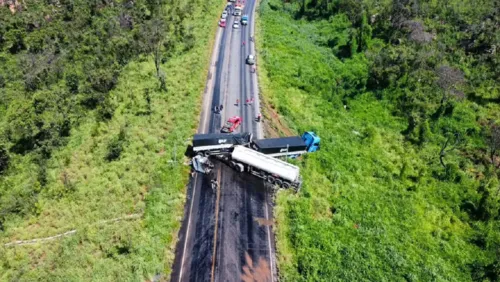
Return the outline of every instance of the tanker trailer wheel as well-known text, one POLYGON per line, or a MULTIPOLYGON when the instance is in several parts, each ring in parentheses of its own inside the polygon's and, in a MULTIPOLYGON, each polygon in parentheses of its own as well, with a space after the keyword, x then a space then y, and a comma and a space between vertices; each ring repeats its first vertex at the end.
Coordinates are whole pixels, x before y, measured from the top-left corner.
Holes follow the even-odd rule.
POLYGON ((276 179, 274 184, 280 187, 282 187, 283 183, 281 179, 276 179))
POLYGON ((244 171, 244 166, 240 163, 238 163, 234 162, 234 167, 237 171, 241 173, 242 172, 244 171))
POLYGON ((268 176, 267 178, 267 182, 271 183, 272 184, 276 183, 275 182, 275 178, 272 176, 268 176))
POLYGON ((290 183, 285 181, 286 182, 283 182, 282 186, 284 189, 288 189, 292 186, 291 185, 290 183))

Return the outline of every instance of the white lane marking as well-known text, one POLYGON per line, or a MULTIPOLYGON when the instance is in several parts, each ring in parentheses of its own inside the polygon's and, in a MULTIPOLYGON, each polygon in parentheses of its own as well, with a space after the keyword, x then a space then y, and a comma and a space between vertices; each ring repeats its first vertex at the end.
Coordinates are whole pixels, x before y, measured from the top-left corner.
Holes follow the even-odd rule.
MULTIPOLYGON (((221 261, 220 260, 221 253, 224 251, 222 250, 217 253, 217 262, 221 261)), ((222 212, 221 215, 220 222, 225 222, 223 221, 224 213, 224 212, 222 212)), ((222 232, 222 225, 221 228, 221 239, 224 236, 222 232)), ((221 200, 222 202, 224 198, 222 196, 221 200)), ((222 186, 220 186, 221 191, 222 190, 222 186)), ((224 206, 222 205, 224 204, 220 203, 221 206, 224 206)))
POLYGON ((222 34, 222 29, 219 29, 216 36, 216 40, 214 45, 214 49, 212 53, 212 58, 210 64, 209 73, 212 74, 209 80, 206 85, 207 89, 208 89, 206 95, 203 99, 203 110, 202 115, 204 115, 203 120, 200 120, 201 128, 201 133, 205 133, 209 114, 212 110, 210 102, 213 100, 213 92, 216 79, 216 71, 219 52, 222 34))
MULTIPOLYGON (((207 95, 204 99, 203 106, 204 104, 205 117, 203 121, 200 121, 201 125, 201 132, 205 133, 208 118, 208 114, 211 110, 210 108, 207 112, 207 106, 206 102, 213 99, 213 86, 215 82, 215 78, 214 77, 216 68, 216 64, 218 57, 222 34, 222 29, 218 29, 216 36, 216 39, 213 52, 209 70, 212 74, 210 81, 206 84, 210 84, 208 89, 207 95), (208 95, 211 99, 206 99, 208 95)), ((186 250, 188 239, 190 235, 190 230, 192 214, 193 207, 196 190, 197 176, 193 183, 193 191, 191 199, 190 211, 188 217, 188 222, 181 263, 179 278, 178 282, 182 281, 183 271, 185 259, 186 250)))
POLYGON ((212 282, 214 281, 215 273, 215 267, 217 252, 218 222, 219 207, 220 199, 221 176, 221 168, 219 168, 218 173, 218 179, 217 188, 216 186, 217 191, 215 209, 215 224, 214 239, 213 256, 212 260, 211 281, 212 282))
MULTIPOLYGON (((268 244, 269 252, 269 256, 271 272, 271 281, 274 282, 274 269, 272 252, 271 241, 270 229, 269 225, 266 226, 267 230, 268 244)), ((266 192, 266 197, 265 210, 266 220, 269 220, 268 209, 268 199, 267 194, 266 192)))
MULTIPOLYGON (((255 107, 254 109, 260 112, 260 98, 259 100, 260 92, 258 86, 257 72, 253 74, 255 75, 250 75, 250 83, 253 83, 254 89, 253 95, 255 98, 255 107)), ((255 34, 255 12, 257 4, 258 3, 254 2, 252 8, 252 14, 250 30, 250 36, 254 36, 253 42, 250 43, 250 49, 254 56, 256 55, 255 34)), ((271 239, 271 232, 270 227, 268 224, 266 227, 267 231, 268 243, 269 257, 271 272, 271 281, 274 282, 274 264, 271 239)), ((257 130, 258 138, 262 138, 263 135, 261 123, 257 123, 257 130)), ((267 220, 269 220, 268 203, 268 196, 266 192, 265 215, 267 220)))
POLYGON ((196 183, 198 178, 196 174, 196 178, 194 179, 193 188, 193 192, 191 200, 190 211, 188 219, 188 223, 186 233, 182 258, 180 271, 179 280, 177 281, 182 281, 183 269, 185 258, 186 248, 190 232, 190 226, 192 214, 193 207, 194 203, 194 199, 196 191, 196 183))
MULTIPOLYGON (((226 116, 233 116, 229 114, 226 115, 226 112, 230 112, 228 107, 232 104, 227 102, 230 100, 228 99, 229 79, 229 73, 230 75, 229 67, 230 69, 231 51, 232 49, 230 45, 226 43, 226 45, 229 45, 230 50, 225 52, 224 57, 224 62, 222 72, 224 75, 224 98, 222 104, 224 104, 225 109, 221 114, 221 123, 222 123, 226 120, 226 116)), ((226 42, 228 41, 227 37, 229 37, 229 42, 231 42, 232 36, 232 29, 231 29, 227 31, 228 33, 226 36, 226 42)))

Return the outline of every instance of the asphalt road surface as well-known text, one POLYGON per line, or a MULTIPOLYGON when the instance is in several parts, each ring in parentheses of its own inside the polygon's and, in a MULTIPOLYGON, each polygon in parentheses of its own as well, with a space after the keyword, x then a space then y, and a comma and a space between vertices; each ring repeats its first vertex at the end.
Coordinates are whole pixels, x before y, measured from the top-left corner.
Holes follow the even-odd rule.
MULTIPOLYGON (((272 233, 272 215, 271 190, 261 179, 245 174, 240 174, 223 164, 217 163, 212 175, 197 174, 191 180, 188 189, 183 224, 179 234, 179 241, 177 246, 171 281, 276 281, 276 270, 274 258, 274 237, 272 233), (210 179, 217 179, 219 189, 212 189, 210 179)), ((236 17, 228 16, 227 27, 223 29, 218 51, 212 96, 204 97, 212 102, 206 104, 212 109, 217 105, 224 105, 224 111, 219 114, 213 113, 201 121, 200 128, 204 128, 201 132, 219 132, 222 123, 230 117, 237 115, 243 118, 243 122, 236 132, 251 132, 256 136, 263 136, 255 119, 259 112, 255 76, 251 71, 251 67, 245 64, 246 56, 251 53, 253 43, 250 40, 255 0, 247 0, 242 14, 249 16, 249 24, 238 29, 231 28, 236 17), (244 103, 253 98, 254 102, 249 104, 244 103), (236 105, 236 99, 240 99, 240 104, 236 105)))

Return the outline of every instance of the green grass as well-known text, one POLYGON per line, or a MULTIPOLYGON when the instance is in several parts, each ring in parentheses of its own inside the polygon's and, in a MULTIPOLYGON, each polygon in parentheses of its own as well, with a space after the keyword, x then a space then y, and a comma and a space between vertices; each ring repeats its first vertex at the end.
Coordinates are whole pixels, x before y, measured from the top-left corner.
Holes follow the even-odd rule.
MULTIPOLYGON (((167 92, 158 91, 154 65, 151 57, 143 57, 128 63, 120 74, 117 87, 110 92, 110 99, 116 106, 113 118, 107 122, 97 122, 93 111, 84 117, 77 128, 73 128, 67 144, 54 152, 47 165, 47 183, 36 199, 36 205, 30 216, 9 216, 0 235, 0 281, 20 281, 144 281, 159 273, 166 279, 170 272, 176 238, 182 216, 188 172, 183 155, 188 140, 195 131, 199 120, 199 111, 216 25, 215 19, 225 3, 219 5, 193 7, 193 18, 188 20, 196 39, 194 47, 186 53, 171 58, 162 67, 167 75, 167 92), (3 244, 12 241, 52 236, 73 229, 79 230, 75 235, 42 244, 4 247, 3 244), (119 135, 120 130, 125 131, 125 139, 120 159, 110 162, 105 160, 109 143, 119 135), (144 214, 141 218, 108 223, 99 222, 135 213, 144 214), (149 116, 145 114, 147 105, 144 94, 146 89, 150 89, 152 112, 149 116)), ((30 156, 13 155, 9 174, 2 179, 2 185, 16 189, 31 189, 37 182, 30 156)))
MULTIPOLYGON (((281 281, 472 281, 475 264, 489 263, 496 258, 493 249, 499 244, 499 220, 484 222, 473 221, 460 207, 464 200, 477 201, 482 197, 476 190, 483 184, 474 172, 487 170, 456 151, 450 152, 445 158, 447 163, 458 163, 454 181, 442 180, 443 169, 439 163, 439 151, 444 139, 437 131, 445 125, 478 130, 477 116, 493 117, 499 109, 498 105, 484 107, 465 101, 457 106, 452 117, 443 117, 433 128, 429 142, 420 147, 410 144, 401 133, 407 126, 405 119, 392 115, 395 105, 390 101, 376 99, 374 93, 359 93, 347 102, 349 109, 344 111, 341 95, 356 88, 367 75, 368 65, 364 54, 357 54, 343 61, 337 59, 329 49, 318 44, 324 24, 320 21, 295 20, 278 1, 266 0, 261 3, 257 36, 257 46, 260 51, 259 76, 261 91, 291 129, 299 134, 310 129, 316 131, 322 139, 320 151, 305 156, 299 163, 304 181, 302 191, 297 195, 284 191, 277 195, 276 206, 278 264, 281 281), (479 237, 485 239, 491 247, 482 247, 472 242, 479 237)), ((341 14, 335 17, 338 28, 331 36, 337 36, 343 42, 345 24, 341 14)), ((469 149, 484 148, 484 142, 472 140, 467 144, 469 149)), ((492 180, 488 185, 493 188, 499 183, 492 180)))

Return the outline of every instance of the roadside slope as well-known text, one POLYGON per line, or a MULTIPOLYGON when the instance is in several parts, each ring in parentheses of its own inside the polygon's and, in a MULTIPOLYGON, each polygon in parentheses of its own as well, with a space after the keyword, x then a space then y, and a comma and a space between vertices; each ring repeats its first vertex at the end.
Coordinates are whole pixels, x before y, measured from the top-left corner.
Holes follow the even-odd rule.
MULTIPOLYGON (((108 94, 116 109, 108 122, 96 121, 93 115, 86 116, 76 128, 72 129, 67 145, 55 151, 47 164, 47 181, 37 199, 35 211, 23 217, 12 215, 4 221, 0 235, 0 280, 24 280, 79 281, 83 280, 118 281, 151 279, 155 275, 168 277, 173 256, 173 249, 182 214, 188 170, 183 164, 183 155, 187 140, 195 132, 210 55, 216 27, 216 20, 225 3, 218 1, 206 1, 190 8, 192 17, 185 21, 184 32, 193 39, 188 46, 178 45, 179 49, 161 65, 167 77, 167 92, 159 91, 152 57, 142 57, 127 64, 119 75, 117 87, 108 94), (3 247, 10 241, 51 236, 77 228, 75 235, 42 244, 3 247), (110 144, 119 144, 121 148, 120 158, 110 162, 105 160, 110 148, 110 144), (141 217, 126 221, 99 223, 103 221, 123 216, 142 213, 141 217)), ((7 177, 1 179, 1 187, 31 187, 35 181, 30 177, 29 156, 14 156, 11 161, 16 166, 11 168, 7 177)))
MULTIPOLYGON (((409 101, 420 101, 423 93, 441 93, 420 85, 398 90, 396 82, 384 92, 368 91, 367 86, 368 77, 376 75, 370 63, 374 55, 394 47, 377 39, 367 44, 367 51, 359 52, 348 44, 357 44, 352 36, 358 36, 349 20, 357 14, 332 14, 330 19, 312 20, 321 17, 322 6, 315 11, 300 10, 300 1, 292 1, 288 4, 273 0, 265 0, 260 4, 257 34, 260 85, 265 102, 273 110, 266 113, 266 123, 275 123, 276 134, 287 132, 287 127, 297 134, 310 130, 316 131, 322 139, 321 150, 298 161, 304 181, 303 190, 297 195, 280 191, 276 201, 278 267, 281 281, 376 281, 395 280, 418 281, 468 281, 472 279, 498 277, 493 270, 498 263, 495 249, 500 239, 490 231, 498 228, 498 198, 490 197, 497 190, 498 181, 482 155, 487 149, 488 135, 479 129, 478 119, 486 124, 485 117, 495 121, 498 106, 493 103, 476 104, 472 101, 453 102, 453 114, 440 116, 435 120, 424 118, 417 132, 405 135, 408 128, 407 119, 398 114, 401 106, 389 96, 402 92, 407 93, 409 101), (438 155, 448 135, 442 134, 451 128, 465 132, 468 146, 459 147, 446 155, 447 171, 442 168, 438 155), (492 216, 480 218, 473 209, 482 205, 492 216)), ((437 109, 430 99, 418 106, 437 109)), ((468 70, 472 81, 472 66, 460 66, 468 70)), ((417 79, 421 73, 414 72, 406 74, 417 79)), ((377 61, 375 67, 391 69, 377 61)), ((482 87, 476 87, 477 93, 486 93, 482 87)), ((484 85, 494 83, 485 78, 484 85)))

